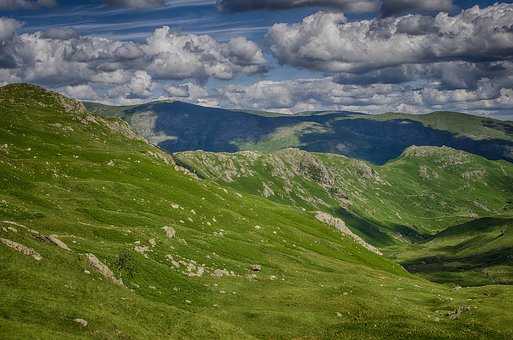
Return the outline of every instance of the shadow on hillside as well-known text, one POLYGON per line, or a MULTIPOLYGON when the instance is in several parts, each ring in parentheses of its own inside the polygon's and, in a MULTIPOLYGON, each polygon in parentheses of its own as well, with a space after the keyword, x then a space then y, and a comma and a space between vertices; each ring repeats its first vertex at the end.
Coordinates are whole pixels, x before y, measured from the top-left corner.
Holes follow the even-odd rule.
POLYGON ((360 236, 370 243, 378 247, 384 247, 396 244, 398 240, 396 240, 382 230, 389 230, 402 236, 407 240, 412 243, 426 240, 428 236, 420 233, 413 228, 403 225, 396 224, 390 225, 385 225, 373 220, 366 219, 351 212, 345 209, 341 208, 337 210, 338 215, 360 236))
POLYGON ((492 160, 497 160, 501 159, 513 162, 513 157, 510 151, 513 146, 513 142, 498 139, 476 140, 466 137, 458 136, 447 131, 433 129, 415 121, 404 119, 381 121, 360 118, 356 119, 345 119, 330 121, 331 133, 314 133, 302 136, 300 139, 306 151, 338 153, 354 158, 364 159, 380 165, 384 164, 388 161, 399 157, 405 149, 413 145, 420 146, 447 146, 479 155, 492 160))
POLYGON ((422 146, 448 146, 480 155, 493 160, 501 159, 513 161, 511 153, 513 142, 498 139, 480 140, 457 136, 447 131, 433 129, 415 121, 404 119, 381 121, 363 118, 365 115, 347 112, 337 112, 318 115, 272 116, 225 109, 203 107, 181 102, 172 103, 150 103, 125 111, 129 115, 140 112, 153 111, 157 117, 152 132, 177 137, 163 142, 158 145, 170 153, 199 150, 215 152, 240 152, 239 143, 258 144, 279 128, 292 127, 304 122, 313 123, 325 127, 324 132, 304 131, 298 136, 300 146, 288 145, 308 151, 340 154, 355 158, 367 160, 376 164, 383 164, 400 156, 405 149, 413 145, 422 146))

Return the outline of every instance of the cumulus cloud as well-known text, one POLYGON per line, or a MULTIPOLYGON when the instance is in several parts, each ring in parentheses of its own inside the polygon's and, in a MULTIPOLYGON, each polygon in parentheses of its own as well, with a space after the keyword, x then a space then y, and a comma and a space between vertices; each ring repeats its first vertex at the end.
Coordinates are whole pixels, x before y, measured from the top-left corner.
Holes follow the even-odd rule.
POLYGON ((29 9, 50 8, 56 6, 57 4, 55 0, 0 0, 0 10, 8 10, 25 9, 29 9))
POLYGON ((92 93, 82 85, 90 85, 94 91, 100 87, 110 96, 131 99, 151 97, 158 86, 154 81, 163 82, 188 79, 197 82, 204 82, 212 78, 223 80, 229 80, 241 74, 253 74, 267 71, 267 62, 261 50, 255 43, 244 38, 235 38, 225 43, 219 42, 207 35, 184 34, 175 32, 168 27, 157 28, 145 41, 139 42, 115 40, 91 36, 83 37, 72 29, 56 28, 41 32, 26 33, 17 35, 15 30, 21 24, 14 19, 0 18, 0 83, 15 80, 36 83, 55 88, 62 88, 68 93, 92 93))
POLYGON ((105 0, 105 3, 110 6, 114 7, 127 8, 147 8, 164 6, 166 2, 165 0, 105 0))
POLYGON ((382 3, 380 9, 382 16, 390 16, 403 14, 410 13, 428 13, 449 12, 453 9, 454 5, 452 0, 382 0, 382 3))
POLYGON ((352 12, 372 12, 377 10, 379 6, 378 0, 218 0, 218 6, 221 10, 238 11, 244 11, 264 9, 269 10, 282 9, 286 9, 298 7, 316 6, 323 7, 330 7, 339 9, 343 11, 352 12))
POLYGON ((17 29, 22 26, 22 23, 14 19, 2 17, 0 17, 0 41, 8 40, 9 39, 13 37, 16 32, 17 29))
POLYGON ((171 79, 201 78, 205 79, 210 77, 227 80, 232 79, 235 73, 244 73, 251 74, 265 71, 266 61, 261 50, 254 43, 242 38, 235 38, 227 43, 220 43, 208 35, 181 34, 173 31, 167 26, 156 30, 142 47, 146 55, 153 57, 147 68, 158 78, 171 79))
POLYGON ((502 87, 513 87, 513 66, 510 61, 488 62, 475 63, 463 61, 450 61, 448 62, 439 62, 427 64, 407 64, 375 70, 363 73, 339 73, 334 78, 338 83, 345 84, 351 84, 366 85, 375 83, 392 84, 408 83, 409 82, 420 84, 437 82, 438 86, 445 89, 475 89, 479 81, 485 78, 492 79, 497 86, 502 87))
POLYGON ((89 85, 81 84, 83 85, 68 85, 61 89, 61 92, 70 97, 82 100, 94 100, 98 99, 98 96, 94 89, 89 85))
POLYGON ((311 79, 280 81, 261 81, 245 86, 229 85, 219 93, 219 102, 224 106, 260 109, 289 113, 312 110, 332 110, 353 111, 371 113, 397 112, 423 113, 435 110, 448 110, 496 114, 504 110, 513 110, 513 89, 498 88, 487 79, 481 80, 475 89, 457 89, 453 90, 439 89, 436 82, 429 83, 423 88, 413 87, 406 84, 377 84, 355 85, 341 84, 334 81, 330 77, 321 79, 311 79))
POLYGON ((477 6, 463 11, 454 17, 440 12, 435 18, 416 15, 410 15, 393 18, 377 19, 349 22, 342 13, 332 13, 320 12, 306 18, 300 23, 291 25, 285 24, 277 24, 272 27, 268 35, 272 51, 281 63, 330 72, 361 72, 406 64, 430 63, 453 60, 476 61, 493 61, 509 59, 513 53, 513 4, 497 4, 480 10, 477 6))

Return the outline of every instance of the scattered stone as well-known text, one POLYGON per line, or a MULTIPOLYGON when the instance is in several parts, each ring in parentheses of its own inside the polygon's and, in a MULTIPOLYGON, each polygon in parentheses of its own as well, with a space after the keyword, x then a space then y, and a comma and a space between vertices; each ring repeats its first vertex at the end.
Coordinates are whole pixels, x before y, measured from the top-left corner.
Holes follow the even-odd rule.
POLYGON ((151 247, 155 247, 156 245, 157 244, 155 239, 151 239, 147 242, 149 243, 151 247))
POLYGON ((67 251, 71 251, 71 249, 62 241, 55 235, 50 235, 45 238, 49 239, 47 240, 54 244, 60 248, 65 250, 67 251))
POLYGON ((77 318, 73 320, 74 322, 79 324, 82 327, 86 327, 88 326, 88 322, 86 320, 78 318, 77 318))
POLYGON ((211 275, 214 277, 219 278, 230 275, 231 274, 227 271, 223 269, 215 269, 211 275))
POLYGON ((254 265, 250 265, 252 266, 250 267, 251 271, 256 272, 261 272, 262 268, 261 265, 256 264, 252 264, 254 265))
POLYGON ((176 232, 174 228, 169 226, 165 226, 161 229, 163 229, 165 233, 167 238, 171 239, 175 238, 176 234, 176 232))
POLYGON ((134 251, 141 254, 145 257, 148 258, 147 252, 151 250, 150 249, 148 246, 147 246, 138 245, 134 246, 134 251))
POLYGON ((121 279, 117 279, 114 275, 113 273, 108 266, 101 262, 94 254, 89 253, 85 255, 90 265, 98 272, 107 279, 116 285, 124 287, 124 285, 121 279))
POLYGON ((448 317, 452 320, 456 320, 460 318, 463 313, 471 310, 471 308, 470 306, 460 305, 453 311, 448 312, 448 317))
POLYGON ((34 259, 38 261, 42 260, 42 256, 34 250, 21 244, 8 239, 0 238, 0 243, 2 243, 8 247, 14 250, 23 254, 24 255, 33 257, 34 259))

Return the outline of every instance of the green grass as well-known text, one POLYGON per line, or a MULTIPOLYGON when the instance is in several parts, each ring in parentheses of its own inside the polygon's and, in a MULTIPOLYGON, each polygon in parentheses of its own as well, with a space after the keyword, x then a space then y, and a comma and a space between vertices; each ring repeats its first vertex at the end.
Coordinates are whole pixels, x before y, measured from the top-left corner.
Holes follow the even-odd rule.
POLYGON ((450 282, 468 285, 510 282, 513 262, 506 256, 513 246, 513 240, 505 237, 501 245, 494 243, 487 247, 476 245, 463 254, 449 252, 436 258, 430 257, 436 253, 431 246, 422 252, 426 242, 452 230, 459 230, 459 225, 475 225, 478 231, 476 236, 465 228, 464 237, 482 238, 487 229, 487 217, 513 218, 513 166, 507 162, 487 160, 481 157, 448 148, 413 147, 406 150, 401 157, 382 166, 377 166, 335 155, 325 154, 314 154, 292 149, 271 153, 250 153, 222 154, 198 152, 176 153, 176 160, 202 177, 211 179, 241 191, 266 196, 273 201, 298 207, 307 211, 322 210, 340 216, 354 232, 381 249, 390 257, 406 263, 416 271, 434 271, 437 264, 450 261, 453 257, 466 256, 469 263, 490 257, 494 260, 481 266, 445 266, 441 271, 443 275, 435 278, 433 274, 426 277, 441 282, 450 282), (488 273, 492 266, 503 266, 494 271, 493 275, 488 273), (429 261, 431 266, 418 266, 421 261, 429 261), (454 278, 446 276, 451 270, 457 274, 454 278), (480 279, 476 281, 475 271, 480 271, 480 279))
POLYGON ((421 115, 400 113, 388 113, 379 115, 367 116, 371 119, 384 120, 393 120, 400 119, 416 121, 421 123, 426 126, 434 129, 448 131, 460 136, 464 136, 479 140, 482 139, 501 139, 513 141, 513 122, 509 121, 500 121, 485 117, 481 117, 455 112, 443 112, 439 111, 421 115))
MULTIPOLYGON (((165 160, 162 152, 129 134, 118 121, 102 119, 76 109, 64 110, 61 97, 28 85, 11 85, 0 89, 0 220, 19 223, 44 235, 55 234, 73 250, 62 250, 26 229, 6 222, 0 222, 0 237, 18 242, 37 251, 43 258, 40 262, 0 244, 0 332, 2 339, 37 338, 45 339, 96 338, 102 339, 193 338, 227 339, 264 338, 343 338, 347 339, 410 338, 509 338, 513 336, 512 316, 505 312, 513 307, 513 288, 500 286, 456 290, 407 273, 400 265, 368 251, 313 218, 312 210, 301 210, 303 203, 291 206, 287 200, 275 202, 247 192, 184 174, 180 168, 165 160), (178 271, 166 258, 167 254, 208 268, 233 270, 235 276, 216 278, 206 274, 201 277, 189 277, 183 266, 178 271), (92 253, 109 266, 128 288, 113 285, 93 270, 86 262, 84 253, 92 253), (134 275, 116 268, 120 254, 128 254, 134 275), (175 227, 177 238, 167 239, 162 229, 165 225, 175 227), (152 249, 144 256, 134 251, 136 241, 152 249), (462 306, 468 307, 459 318, 452 320, 448 314, 462 306), (248 277, 252 264, 261 264, 262 270, 253 278, 248 277), (83 328, 73 321, 77 317, 90 323, 83 328)), ((304 189, 315 190, 326 200, 334 200, 305 178, 304 189)))

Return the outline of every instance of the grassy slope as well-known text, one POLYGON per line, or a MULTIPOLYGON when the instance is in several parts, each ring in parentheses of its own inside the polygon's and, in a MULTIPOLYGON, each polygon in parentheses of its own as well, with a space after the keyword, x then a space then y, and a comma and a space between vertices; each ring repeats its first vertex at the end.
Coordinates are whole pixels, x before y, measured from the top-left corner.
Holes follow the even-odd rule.
POLYGON ((455 112, 440 112, 419 115, 399 113, 388 113, 380 115, 368 116, 370 118, 380 120, 405 119, 420 122, 425 125, 434 129, 448 131, 461 136, 466 136, 475 139, 503 139, 513 141, 513 122, 509 121, 501 121, 485 117, 481 117, 455 112))
POLYGON ((1 112, 0 121, 0 220, 19 223, 44 235, 55 234, 71 248, 69 252, 41 240, 25 228, 4 222, 0 223, 0 237, 16 241, 34 249, 44 257, 38 262, 0 244, 0 332, 3 338, 267 338, 272 337, 362 338, 396 337, 423 338, 444 337, 463 338, 484 336, 501 338, 513 336, 512 316, 502 312, 513 307, 513 290, 506 287, 454 290, 413 277, 396 265, 363 249, 312 218, 309 213, 231 190, 184 175, 158 157, 158 150, 137 139, 130 139, 122 127, 80 112, 65 112, 56 96, 28 86, 9 86, 0 89, 1 112), (113 269, 122 251, 128 252, 132 266, 114 269, 130 289, 115 286, 93 272, 81 254, 92 252, 113 269), (190 277, 172 267, 164 256, 168 254, 212 268, 225 268, 236 273, 235 277, 214 278, 209 275, 190 277), (132 251, 136 241, 149 246, 152 238, 156 244, 146 257, 132 251), (263 269, 256 279, 247 279, 249 265, 260 263, 263 269), (169 224, 178 231, 175 239, 166 239, 161 227, 169 224), (471 307, 455 320, 449 318, 448 313, 463 305, 471 307), (86 319, 90 324, 83 329, 73 322, 74 317, 86 319), (124 269, 135 267, 133 278, 124 269))
POLYGON ((366 162, 353 160, 342 156, 325 154, 314 154, 292 149, 285 150, 269 154, 265 153, 245 152, 230 154, 195 152, 176 153, 176 157, 179 163, 193 170, 201 177, 217 180, 247 192, 264 194, 266 185, 275 194, 267 195, 273 200, 302 207, 310 210, 320 206, 328 210, 337 209, 341 204, 353 213, 388 226, 403 225, 422 233, 431 233, 455 224, 482 216, 509 215, 513 213, 513 189, 511 185, 513 178, 513 166, 506 162, 489 161, 481 157, 448 148, 411 147, 398 159, 381 166, 374 166, 366 162))
MULTIPOLYGON (((402 261, 417 263, 433 251, 444 229, 477 220, 481 221, 477 230, 479 237, 486 237, 488 222, 487 217, 511 218, 513 214, 513 166, 506 162, 489 161, 481 157, 448 148, 411 147, 398 159, 381 166, 375 166, 336 155, 314 154, 292 149, 269 154, 245 152, 234 154, 218 154, 199 152, 180 153, 175 156, 179 163, 194 171, 201 177, 213 179, 242 191, 259 194, 275 201, 309 210, 321 209, 341 216, 354 231, 376 246, 384 248, 388 254, 402 261), (411 247, 403 241, 415 242, 411 247)), ((501 256, 511 250, 513 240, 504 238, 500 247, 491 246, 497 251, 488 255, 499 257, 494 263, 479 262, 474 269, 484 275, 485 279, 474 280, 471 273, 457 276, 454 281, 469 285, 486 282, 509 282, 512 263, 507 257, 501 256), (486 272, 499 264, 507 266, 504 272, 487 278, 486 272)), ((480 244, 467 250, 466 256, 476 256, 489 252, 488 248, 480 244)), ((441 264, 446 259, 462 256, 455 248, 448 248, 444 257, 435 262, 441 264)), ((438 275, 452 271, 450 266, 438 266, 438 275)), ((429 268, 416 266, 419 271, 429 268)), ((478 236, 464 233, 464 237, 478 236)), ((427 276, 433 278, 435 274, 427 276)))
POLYGON ((459 282, 463 280, 468 284, 481 285, 489 283, 506 284, 513 284, 513 218, 488 217, 453 226, 437 234, 431 239, 420 244, 416 244, 401 251, 398 255, 398 259, 412 272, 417 272, 434 281, 447 282, 459 282))

